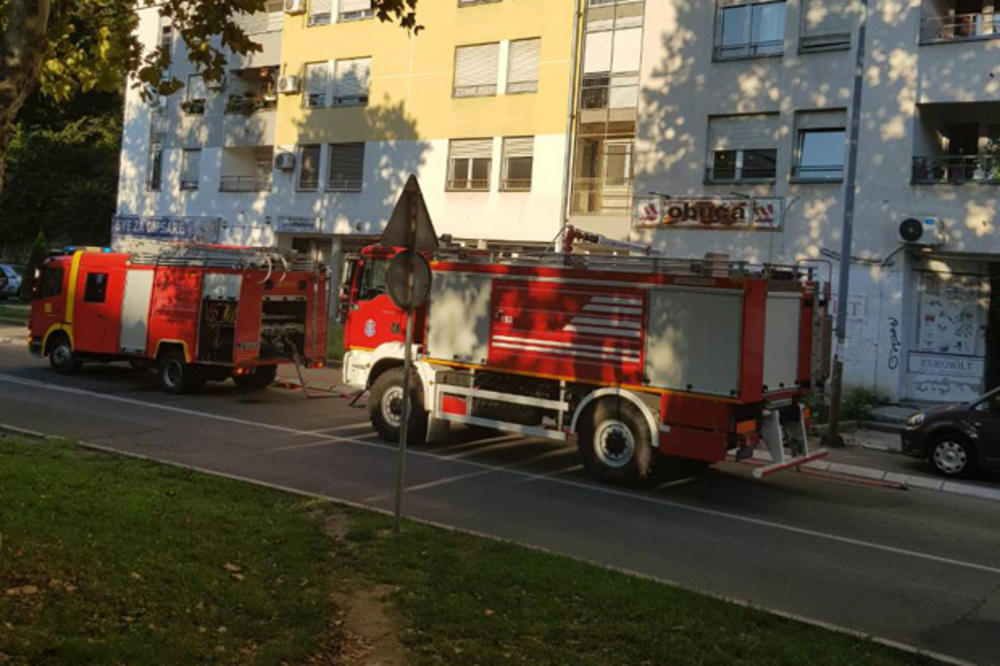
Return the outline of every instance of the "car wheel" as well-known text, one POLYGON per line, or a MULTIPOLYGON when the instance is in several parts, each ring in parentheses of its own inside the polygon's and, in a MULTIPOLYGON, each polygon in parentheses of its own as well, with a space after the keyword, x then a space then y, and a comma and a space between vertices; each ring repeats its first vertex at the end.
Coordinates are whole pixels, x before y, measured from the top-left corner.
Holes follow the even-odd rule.
POLYGON ((200 388, 204 381, 203 377, 195 365, 187 363, 183 352, 178 349, 174 349, 164 353, 160 358, 158 364, 158 373, 161 386, 164 391, 171 394, 182 394, 196 391, 200 388))
POLYGON ((936 471, 941 474, 948 477, 959 477, 966 476, 972 472, 975 466, 975 450, 964 437, 956 434, 947 434, 936 439, 930 447, 930 460, 936 471))
POLYGON ((640 486, 652 478, 657 452, 653 449, 649 428, 639 409, 633 403, 616 399, 603 399, 582 416, 579 428, 578 446, 582 462, 589 473, 597 479, 630 486, 640 486))
POLYGON ((80 367, 80 362, 76 360, 69 339, 64 335, 60 334, 52 341, 49 353, 49 360, 51 368, 58 374, 72 374, 78 371, 80 367))
MULTIPOLYGON (((368 407, 370 419, 374 428, 385 441, 398 443, 402 424, 403 382, 403 368, 397 367, 388 370, 377 377, 371 389, 368 407)), ((410 419, 408 425, 407 444, 419 444, 424 442, 428 423, 427 414, 424 409, 419 381, 415 376, 411 376, 410 389, 410 419)))

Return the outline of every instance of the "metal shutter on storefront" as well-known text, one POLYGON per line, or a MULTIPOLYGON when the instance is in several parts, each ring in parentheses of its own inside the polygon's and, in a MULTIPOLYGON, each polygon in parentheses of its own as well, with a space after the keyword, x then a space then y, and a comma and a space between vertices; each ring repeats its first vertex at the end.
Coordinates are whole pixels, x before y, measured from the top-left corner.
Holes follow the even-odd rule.
POLYGON ((363 176, 364 153, 365 143, 346 143, 344 144, 330 144, 330 150, 329 185, 328 189, 332 191, 361 191, 363 176))
POLYGON ((453 139, 450 143, 450 155, 452 159, 473 158, 492 158, 493 138, 483 138, 481 139, 453 139))
POLYGON ((355 99, 367 97, 369 88, 370 66, 371 59, 366 57, 344 60, 337 60, 335 68, 334 96, 340 100, 347 98, 355 99))
POLYGON ((463 90, 476 94, 486 94, 491 86, 494 90, 497 83, 499 56, 499 43, 458 47, 456 52, 455 71, 455 86, 457 94, 463 90))
POLYGON ((780 118, 778 114, 754 114, 752 115, 724 116, 710 118, 709 125, 709 144, 712 150, 761 149, 776 148, 780 118))
POLYGON ((510 45, 508 77, 508 92, 518 92, 528 88, 535 89, 537 86, 539 67, 540 39, 531 39, 512 41, 510 45))

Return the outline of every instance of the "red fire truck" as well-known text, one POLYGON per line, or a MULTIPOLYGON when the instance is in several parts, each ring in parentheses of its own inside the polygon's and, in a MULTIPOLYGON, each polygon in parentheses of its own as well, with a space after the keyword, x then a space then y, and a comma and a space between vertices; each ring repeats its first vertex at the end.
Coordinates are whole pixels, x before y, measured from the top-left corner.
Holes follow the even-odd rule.
POLYGON ((176 394, 196 390, 207 380, 221 381, 231 377, 242 388, 262 388, 273 382, 279 363, 322 364, 326 351, 328 277, 325 268, 309 263, 296 263, 273 251, 168 244, 145 254, 116 253, 106 249, 71 249, 46 259, 36 279, 30 318, 30 352, 48 358, 55 372, 73 373, 85 362, 130 361, 137 369, 155 364, 163 390, 176 394))
MULTIPOLYGON (((680 260, 659 257, 556 253, 504 257, 476 251, 444 250, 431 259, 433 282, 428 304, 417 312, 415 327, 413 399, 409 428, 416 441, 442 437, 449 423, 461 423, 556 440, 576 439, 585 468, 600 479, 634 485, 648 479, 658 458, 679 457, 715 463, 733 452, 741 460, 763 441, 774 462, 755 471, 758 476, 819 458, 827 452, 808 450, 806 395, 826 380, 829 327, 825 297, 812 267, 753 265, 716 259, 680 260)), ((395 251, 375 246, 364 249, 350 266, 340 298, 346 315, 344 383, 370 390, 369 411, 374 428, 387 440, 398 438, 401 424, 402 368, 405 315, 385 294, 385 272, 395 251)))

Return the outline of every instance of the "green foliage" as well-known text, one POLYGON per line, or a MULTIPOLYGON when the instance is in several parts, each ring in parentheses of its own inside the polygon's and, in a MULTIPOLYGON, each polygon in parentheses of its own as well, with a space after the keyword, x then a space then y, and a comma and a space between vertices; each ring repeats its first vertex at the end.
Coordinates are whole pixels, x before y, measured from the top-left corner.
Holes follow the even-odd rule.
POLYGON ((40 267, 48 255, 49 249, 49 243, 44 230, 39 230, 31 249, 26 267, 23 275, 22 286, 22 293, 25 298, 29 298, 33 290, 36 270, 40 267))
POLYGON ((867 420, 871 419, 875 407, 886 404, 887 400, 879 394, 866 388, 854 387, 844 391, 842 396, 841 413, 844 420, 867 420))

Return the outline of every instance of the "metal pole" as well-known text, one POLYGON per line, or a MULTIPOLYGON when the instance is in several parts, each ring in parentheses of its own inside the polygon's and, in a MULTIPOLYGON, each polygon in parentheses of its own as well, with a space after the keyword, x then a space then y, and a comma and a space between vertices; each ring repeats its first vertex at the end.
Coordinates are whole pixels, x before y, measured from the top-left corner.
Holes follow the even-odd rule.
MULTIPOLYGON (((404 347, 403 395, 401 410, 401 421, 398 454, 397 476, 395 492, 395 532, 399 534, 401 527, 403 486, 404 482, 406 449, 408 436, 408 424, 410 412, 410 379, 412 371, 412 352, 414 317, 414 272, 410 270, 407 280, 408 301, 404 347)), ((412 250, 416 242, 417 210, 416 193, 410 192, 407 196, 407 213, 409 228, 407 248, 412 250)))
POLYGON ((850 280, 850 275, 859 136, 863 89, 866 46, 866 32, 868 13, 868 0, 860 0, 861 12, 859 19, 849 142, 849 149, 845 185, 844 210, 836 318, 836 347, 831 382, 831 404, 829 430, 829 445, 840 445, 839 425, 841 404, 843 371, 842 355, 846 339, 846 320, 850 280))

